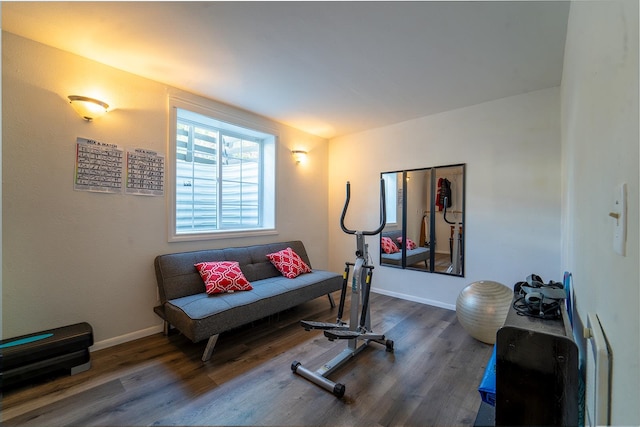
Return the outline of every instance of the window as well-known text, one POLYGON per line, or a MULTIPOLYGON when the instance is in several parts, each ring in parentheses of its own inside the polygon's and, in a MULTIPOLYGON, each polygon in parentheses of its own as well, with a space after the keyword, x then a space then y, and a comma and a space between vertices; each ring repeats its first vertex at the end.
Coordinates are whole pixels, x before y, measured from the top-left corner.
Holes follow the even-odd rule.
MULTIPOLYGON (((385 183, 385 191, 386 223, 391 225, 397 223, 398 199, 398 193, 397 178, 398 178, 396 173, 386 173, 382 175, 385 183)), ((402 175, 400 173, 400 179, 402 179, 402 175)))
POLYGON ((172 240, 192 240, 209 238, 237 233, 258 232, 275 229, 275 135, 221 121, 213 117, 216 111, 207 111, 192 105, 183 106, 180 102, 173 100, 171 105, 173 170, 170 174, 174 181, 171 185, 173 194, 170 236, 172 240))

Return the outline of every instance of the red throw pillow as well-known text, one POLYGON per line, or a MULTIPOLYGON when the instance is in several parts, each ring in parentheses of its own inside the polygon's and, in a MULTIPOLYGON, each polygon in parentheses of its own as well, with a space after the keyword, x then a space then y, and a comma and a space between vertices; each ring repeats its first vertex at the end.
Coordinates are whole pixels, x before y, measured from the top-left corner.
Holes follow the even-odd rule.
POLYGON ((251 285, 242 272, 237 261, 223 261, 219 262, 205 262, 194 264, 204 281, 207 294, 212 294, 239 291, 247 291, 253 289, 251 285))
POLYGON ((286 248, 286 249, 266 255, 267 257, 280 272, 284 276, 291 279, 296 277, 301 274, 312 272, 312 269, 302 260, 300 256, 293 251, 290 247, 286 248))
POLYGON ((399 252, 399 250, 395 243, 388 237, 382 237, 381 240, 381 247, 384 252, 388 254, 399 252))
MULTIPOLYGON (((407 238, 407 240, 406 249, 409 250, 415 249, 417 248, 417 244, 409 238, 407 238)), ((402 244, 402 237, 399 237, 396 239, 401 246, 402 244)))

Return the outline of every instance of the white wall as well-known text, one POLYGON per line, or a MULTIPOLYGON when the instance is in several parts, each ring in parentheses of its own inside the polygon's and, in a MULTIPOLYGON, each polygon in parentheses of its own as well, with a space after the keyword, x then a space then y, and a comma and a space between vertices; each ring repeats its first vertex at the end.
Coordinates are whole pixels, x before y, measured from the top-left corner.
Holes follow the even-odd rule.
MULTIPOLYGON (((2 189, 0 185, 0 259, 2 259, 2 226, 1 228, 2 220, 2 189)), ((0 307, 2 307, 2 299, 3 291, 2 282, 3 284, 2 275, 2 266, 0 262, 0 307)), ((4 339, 3 330, 3 317, 0 313, 0 339, 4 339)), ((2 168, 1 164, 2 156, 1 150, 2 144, 2 139, 0 135, 0 177, 2 174, 2 168)), ((2 108, 1 98, 1 94, 2 90, 0 84, 0 112, 2 108)), ((2 126, 2 118, 0 113, 0 129, 2 126)), ((2 33, 0 30, 0 45, 2 41, 2 33)), ((0 57, 0 70, 1 68, 2 59, 0 57)), ((1 6, 0 8, 0 20, 1 18, 1 6)))
MULTIPOLYGON (((495 280, 509 286, 535 272, 547 280, 561 280, 560 259, 560 214, 561 210, 559 88, 551 88, 469 107, 334 139, 329 143, 329 175, 330 267, 335 270, 343 268, 344 262, 354 258, 355 239, 340 230, 338 223, 344 200, 346 180, 351 181, 352 198, 346 223, 353 229, 370 229, 375 227, 379 218, 378 181, 381 172, 461 163, 467 163, 466 190, 466 277, 462 278, 384 267, 376 268, 372 285, 376 291, 452 309, 458 294, 466 285, 477 280, 495 280)), ((379 254, 378 238, 369 238, 370 252, 377 266, 379 254)))
POLYGON ((597 313, 612 350, 613 364, 611 423, 615 425, 640 425, 640 353, 639 212, 638 81, 638 25, 639 13, 637 1, 607 1, 598 2, 571 2, 562 84, 562 97, 563 193, 563 235, 562 266, 573 274, 577 309, 581 319, 586 320, 587 313, 597 313), (624 182, 628 183, 628 212, 627 253, 625 258, 613 252, 613 219, 607 214, 615 210, 613 204, 615 187, 624 182))
MULTIPOLYGON (((152 311, 157 299, 153 261, 155 256, 164 253, 296 239, 304 241, 314 268, 326 268, 328 264, 327 180, 327 141, 275 123, 267 123, 279 132, 277 176, 277 217, 278 235, 171 244, 167 242, 165 198, 73 191, 73 177, 76 136, 120 145, 126 148, 141 147, 167 154, 168 110, 168 93, 181 94, 177 90, 7 33, 2 33, 2 50, 3 272, 2 324, 4 337, 9 337, 83 321, 92 324, 97 348, 158 331, 162 322, 152 311), (114 106, 113 111, 91 123, 82 120, 68 104, 66 96, 72 94, 95 96, 94 89, 102 91, 100 97, 114 106), (308 163, 295 166, 289 150, 301 147, 309 151, 308 163)), ((226 106, 213 103, 219 110, 242 119, 264 122, 263 118, 226 106)))

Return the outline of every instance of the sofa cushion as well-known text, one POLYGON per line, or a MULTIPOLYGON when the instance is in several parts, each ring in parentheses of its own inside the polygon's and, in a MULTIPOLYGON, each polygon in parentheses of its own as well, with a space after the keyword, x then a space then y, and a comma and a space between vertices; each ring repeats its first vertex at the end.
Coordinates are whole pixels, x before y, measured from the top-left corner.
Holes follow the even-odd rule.
POLYGON ((388 237, 382 237, 381 240, 381 247, 384 253, 388 254, 392 254, 398 252, 399 252, 399 250, 395 243, 388 237))
MULTIPOLYGON (((430 249, 423 247, 418 247, 415 249, 406 251, 406 265, 409 266, 421 262, 428 262, 430 257, 430 249)), ((389 254, 381 253, 381 262, 387 264, 398 265, 402 265, 402 252, 396 252, 398 253, 389 254)))
POLYGON ((242 272, 237 261, 220 261, 218 262, 206 262, 196 263, 195 266, 203 280, 205 285, 206 293, 211 295, 212 294, 237 291, 247 291, 253 288, 242 272))
POLYGON ((194 265, 199 262, 222 261, 238 261, 241 269, 247 280, 255 286, 255 281, 271 277, 282 277, 281 274, 265 255, 290 247, 297 253, 308 266, 312 267, 302 241, 289 241, 241 247, 218 249, 211 249, 161 255, 157 256, 154 262, 161 303, 177 298, 206 292, 203 281, 194 265))
MULTIPOLYGON (((406 240, 406 249, 408 250, 412 250, 417 248, 417 245, 412 239, 408 238, 406 240)), ((397 241, 399 246, 401 247, 403 246, 402 241, 402 237, 399 237, 395 240, 397 241)))
POLYGON ((292 279, 302 274, 312 272, 311 268, 302 260, 300 256, 289 247, 285 249, 274 253, 267 254, 266 256, 281 273, 285 277, 292 279))
POLYGON ((288 279, 281 275, 261 280, 251 282, 253 289, 247 292, 223 293, 208 296, 204 293, 185 296, 168 301, 165 305, 166 320, 194 342, 209 338, 211 336, 262 318, 342 288, 342 275, 322 270, 315 270, 310 273, 301 275, 293 279, 288 279))

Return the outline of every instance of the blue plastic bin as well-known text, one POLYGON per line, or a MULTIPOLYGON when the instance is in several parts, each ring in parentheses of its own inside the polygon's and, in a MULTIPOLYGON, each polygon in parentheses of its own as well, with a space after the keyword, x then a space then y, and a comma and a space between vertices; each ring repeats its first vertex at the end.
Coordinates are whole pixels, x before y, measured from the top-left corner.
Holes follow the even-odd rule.
POLYGON ((492 353, 486 368, 478 390, 481 396, 482 401, 490 405, 495 407, 496 397, 496 346, 494 345, 492 353))

